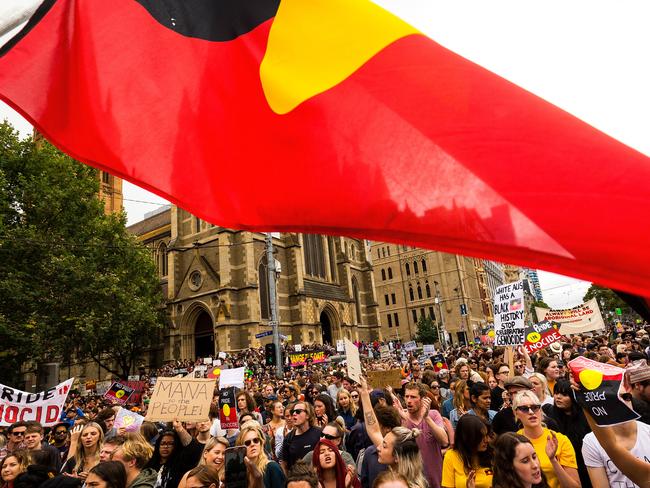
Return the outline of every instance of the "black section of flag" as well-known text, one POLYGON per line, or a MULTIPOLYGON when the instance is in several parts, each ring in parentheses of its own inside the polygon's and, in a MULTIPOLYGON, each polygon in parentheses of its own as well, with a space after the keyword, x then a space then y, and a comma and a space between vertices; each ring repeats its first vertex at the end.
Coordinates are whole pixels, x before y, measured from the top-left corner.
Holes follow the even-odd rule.
POLYGON ((162 25, 184 36, 219 42, 230 41, 249 32, 264 22, 274 17, 279 6, 280 0, 135 0, 140 4, 162 25))
POLYGON ((579 391, 575 392, 575 397, 579 405, 587 410, 594 419, 597 424, 601 426, 610 426, 638 419, 639 415, 635 412, 620 398, 619 393, 622 377, 618 379, 603 379, 599 386, 595 389, 589 390, 582 385, 579 391))

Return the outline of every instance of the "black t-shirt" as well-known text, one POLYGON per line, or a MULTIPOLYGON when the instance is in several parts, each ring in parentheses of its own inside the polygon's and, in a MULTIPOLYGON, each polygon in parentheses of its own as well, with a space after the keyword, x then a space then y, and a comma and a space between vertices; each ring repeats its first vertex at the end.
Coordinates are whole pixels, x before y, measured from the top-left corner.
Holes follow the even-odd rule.
POLYGON ((311 428, 299 436, 294 429, 284 440, 280 457, 287 465, 287 469, 291 468, 295 462, 303 458, 307 453, 312 451, 317 443, 319 442, 321 434, 321 429, 314 427, 309 427, 311 428))
POLYGON ((502 395, 504 391, 504 389, 497 385, 491 392, 491 402, 490 409, 495 411, 499 411, 503 404, 503 399, 502 395))

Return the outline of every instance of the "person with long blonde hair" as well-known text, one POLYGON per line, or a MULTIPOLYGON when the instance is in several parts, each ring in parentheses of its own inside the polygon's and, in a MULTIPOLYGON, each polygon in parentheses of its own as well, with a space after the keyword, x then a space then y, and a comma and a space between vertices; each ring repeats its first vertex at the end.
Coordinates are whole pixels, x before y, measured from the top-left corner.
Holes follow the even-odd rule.
POLYGON ((68 454, 68 458, 61 470, 62 473, 85 479, 89 471, 100 462, 100 453, 104 438, 103 430, 99 424, 94 422, 88 422, 80 428, 76 426, 72 433, 72 444, 77 445, 73 452, 72 448, 68 454))
POLYGON ((553 405, 553 398, 550 393, 548 382, 546 378, 543 374, 534 372, 528 378, 531 383, 532 383, 535 393, 538 397, 542 405, 553 405))
POLYGON ((459 419, 472 408, 470 397, 470 389, 466 380, 460 380, 456 382, 453 399, 453 409, 450 413, 449 418, 454 429, 455 429, 459 419))
POLYGON ((357 421, 355 417, 358 409, 357 404, 352 399, 350 392, 343 388, 338 392, 336 400, 337 400, 338 415, 345 421, 345 428, 349 431, 354 426, 357 421))
POLYGON ((384 465, 388 465, 390 469, 402 475, 408 482, 408 488, 428 488, 428 484, 424 474, 424 468, 419 448, 416 441, 421 432, 418 428, 411 429, 404 427, 395 427, 385 436, 378 450, 378 462, 384 465))
MULTIPOLYGON (((224 479, 224 469, 225 453, 226 449, 230 447, 228 440, 225 438, 220 436, 218 437, 211 437, 205 445, 201 457, 197 466, 209 465, 218 471, 220 479, 224 479)), ((185 473, 178 486, 178 488, 185 488, 191 470, 185 473)))
MULTIPOLYGON (((265 434, 258 423, 249 421, 243 424, 236 441, 236 446, 246 446, 246 456, 251 464, 255 466, 261 474, 264 488, 270 488, 281 487, 285 485, 286 478, 282 469, 278 463, 269 459, 264 451, 265 434)), ((249 486, 254 486, 255 480, 249 478, 249 486)))

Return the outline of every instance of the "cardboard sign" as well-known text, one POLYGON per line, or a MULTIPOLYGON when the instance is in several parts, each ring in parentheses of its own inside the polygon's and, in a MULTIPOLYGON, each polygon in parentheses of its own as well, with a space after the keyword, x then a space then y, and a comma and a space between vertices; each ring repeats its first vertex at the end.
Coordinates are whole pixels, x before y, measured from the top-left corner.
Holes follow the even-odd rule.
POLYGON ((360 383, 361 373, 362 372, 360 358, 358 349, 347 337, 344 341, 347 365, 348 377, 357 383, 360 383))
POLYGON ((368 383, 374 388, 384 389, 385 387, 390 386, 395 389, 401 388, 402 384, 402 379, 401 368, 381 371, 368 371, 368 383))
POLYGON ((403 346, 403 349, 408 352, 413 351, 417 349, 417 345, 415 341, 408 341, 410 342, 406 342, 403 346))
POLYGON ((172 421, 177 418, 181 421, 195 422, 208 420, 210 407, 216 382, 214 379, 176 378, 159 377, 157 381, 150 401, 146 419, 150 421, 161 421, 165 422, 172 421))
POLYGON ((295 367, 300 366, 304 366, 310 364, 316 364, 326 362, 328 357, 324 351, 313 351, 309 352, 299 352, 289 353, 290 366, 295 367))
POLYGON ((430 358, 432 362, 434 369, 434 371, 437 372, 444 369, 449 369, 444 356, 443 354, 438 354, 430 358))
POLYGON ((125 384, 118 382, 114 382, 109 389, 103 397, 115 404, 125 405, 128 400, 134 391, 134 389, 125 384))
POLYGON ((426 344, 428 345, 423 345, 423 354, 426 356, 432 356, 436 354, 436 350, 434 345, 432 345, 426 344))
POLYGON ((138 432, 141 426, 144 421, 144 417, 125 408, 120 408, 119 412, 115 415, 114 428, 116 429, 125 428, 126 432, 138 432))
POLYGON ((495 289, 494 302, 494 312, 495 330, 496 336, 495 345, 500 346, 515 346, 524 344, 525 340, 525 321, 524 292, 523 280, 500 286, 495 289))
POLYGON ((605 326, 596 298, 570 309, 551 309, 535 307, 537 315, 540 320, 547 320, 560 323, 560 333, 567 336, 597 330, 604 329, 605 326))
POLYGON ((219 406, 220 424, 222 429, 236 429, 239 427, 238 422, 238 417, 236 405, 235 388, 227 388, 225 389, 221 389, 219 395, 219 406))
POLYGON ((531 354, 552 344, 562 339, 562 336, 559 330, 559 324, 551 321, 543 321, 536 324, 532 324, 526 328, 525 341, 524 346, 529 354, 531 354))
POLYGON ((625 403, 620 395, 624 392, 623 383, 624 369, 605 363, 601 363, 581 356, 567 363, 575 381, 580 384, 580 391, 576 392, 575 396, 579 405, 589 411, 595 422, 601 426, 610 426, 638 419, 640 416, 625 403))
POLYGON ((93 391, 93 393, 96 389, 97 381, 95 380, 90 380, 85 382, 85 389, 88 391, 93 391))
POLYGON ((221 370, 221 374, 219 380, 219 389, 225 388, 232 387, 244 388, 245 367, 239 367, 241 368, 223 369, 221 370))
POLYGON ((384 360, 390 358, 390 350, 389 346, 385 345, 384 345, 380 347, 380 359, 384 360))
POLYGON ((59 422, 68 393, 72 388, 74 377, 47 390, 36 393, 30 393, 0 384, 0 390, 2 394, 0 405, 0 426, 8 426, 17 421, 35 421, 40 423, 45 427, 52 426, 59 422))

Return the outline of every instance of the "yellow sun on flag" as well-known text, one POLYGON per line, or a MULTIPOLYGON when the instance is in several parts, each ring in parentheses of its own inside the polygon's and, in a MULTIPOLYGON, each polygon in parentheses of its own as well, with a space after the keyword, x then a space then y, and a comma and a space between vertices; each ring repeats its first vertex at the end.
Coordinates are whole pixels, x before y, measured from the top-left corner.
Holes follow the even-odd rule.
POLYGON ((581 383, 585 388, 589 390, 593 390, 597 388, 601 385, 603 378, 603 374, 600 372, 595 370, 585 369, 579 373, 579 378, 581 383))

